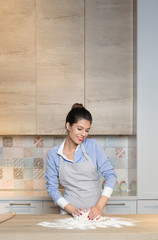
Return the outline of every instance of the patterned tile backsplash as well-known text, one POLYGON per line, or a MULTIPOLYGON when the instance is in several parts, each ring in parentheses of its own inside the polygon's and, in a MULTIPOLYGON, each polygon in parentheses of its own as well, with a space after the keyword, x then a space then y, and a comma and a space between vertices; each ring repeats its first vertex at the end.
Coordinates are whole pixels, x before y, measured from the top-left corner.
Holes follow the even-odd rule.
MULTIPOLYGON (((65 139, 61 137, 47 136, 0 136, 0 190, 9 189, 14 189, 45 190, 45 181, 44 177, 45 173, 46 156, 49 149, 61 143, 65 139)), ((136 136, 91 136, 96 139, 104 149, 109 159, 117 174, 117 181, 119 185, 121 181, 126 181, 129 188, 131 183, 136 181, 136 136)))

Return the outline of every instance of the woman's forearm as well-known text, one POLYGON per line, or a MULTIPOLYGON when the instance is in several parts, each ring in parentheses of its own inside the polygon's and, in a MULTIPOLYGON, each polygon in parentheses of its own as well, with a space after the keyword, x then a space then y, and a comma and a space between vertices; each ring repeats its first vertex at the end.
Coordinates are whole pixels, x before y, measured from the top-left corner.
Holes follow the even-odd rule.
POLYGON ((78 209, 69 203, 64 207, 64 210, 71 214, 71 215, 78 209))
POLYGON ((102 195, 98 201, 96 205, 97 208, 100 209, 101 213, 103 209, 107 202, 108 202, 109 198, 105 196, 102 195))

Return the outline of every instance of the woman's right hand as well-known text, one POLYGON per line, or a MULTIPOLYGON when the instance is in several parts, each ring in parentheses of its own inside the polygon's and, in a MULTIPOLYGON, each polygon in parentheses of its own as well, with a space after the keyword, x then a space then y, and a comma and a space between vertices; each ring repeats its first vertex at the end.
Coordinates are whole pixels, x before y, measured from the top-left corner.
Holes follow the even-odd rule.
POLYGON ((69 203, 64 207, 64 210, 71 214, 73 217, 78 216, 83 214, 80 212, 85 210, 81 208, 79 209, 78 209, 69 203))

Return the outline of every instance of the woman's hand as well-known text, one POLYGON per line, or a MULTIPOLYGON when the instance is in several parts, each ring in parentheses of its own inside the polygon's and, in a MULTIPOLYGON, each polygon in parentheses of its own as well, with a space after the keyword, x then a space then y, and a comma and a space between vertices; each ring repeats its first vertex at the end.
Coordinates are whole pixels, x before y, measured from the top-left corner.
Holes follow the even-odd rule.
POLYGON ((96 206, 88 208, 87 211, 89 211, 88 218, 90 220, 92 220, 96 218, 97 221, 101 216, 102 212, 102 209, 96 205, 96 206))
POLYGON ((82 212, 86 211, 82 208, 79 209, 77 209, 73 212, 72 216, 75 217, 83 214, 82 213, 82 212))
POLYGON ((64 210, 71 214, 73 217, 78 216, 83 214, 80 212, 85 210, 82 208, 78 209, 69 203, 70 204, 67 204, 64 208, 64 210))
POLYGON ((105 196, 101 196, 96 205, 93 207, 88 208, 87 211, 90 211, 88 215, 89 220, 93 220, 95 217, 97 221, 101 216, 102 212, 102 211, 104 207, 109 199, 109 198, 105 196))

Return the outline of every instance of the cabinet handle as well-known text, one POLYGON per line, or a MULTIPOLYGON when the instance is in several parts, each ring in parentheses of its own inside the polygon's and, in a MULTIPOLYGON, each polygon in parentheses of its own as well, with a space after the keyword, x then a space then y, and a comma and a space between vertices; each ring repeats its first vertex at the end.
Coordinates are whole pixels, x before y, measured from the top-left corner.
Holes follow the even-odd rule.
POLYGON ((106 206, 116 206, 114 205, 121 206, 125 206, 127 204, 123 203, 108 203, 110 204, 106 204, 106 206))
POLYGON ((31 206, 31 203, 10 203, 10 206, 31 206))

